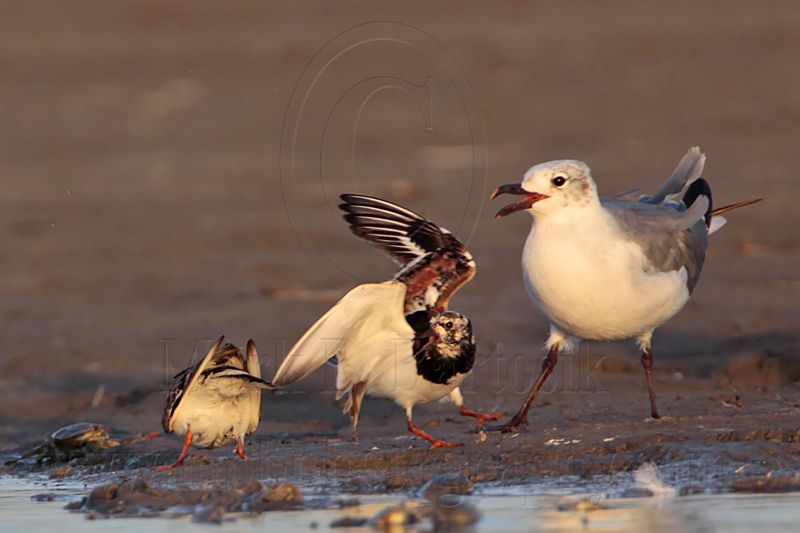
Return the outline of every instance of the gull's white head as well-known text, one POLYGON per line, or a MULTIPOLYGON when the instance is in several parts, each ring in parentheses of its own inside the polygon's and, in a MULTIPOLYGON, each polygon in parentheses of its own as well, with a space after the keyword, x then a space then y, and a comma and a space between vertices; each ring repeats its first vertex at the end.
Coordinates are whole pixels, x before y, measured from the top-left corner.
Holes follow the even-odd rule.
POLYGON ((590 169, 585 162, 574 160, 555 160, 534 165, 525 173, 521 184, 500 185, 492 194, 492 199, 501 194, 510 194, 525 195, 524 199, 506 206, 497 213, 496 218, 503 217, 515 212, 525 210, 534 215, 551 213, 567 207, 579 207, 598 204, 599 200, 595 183, 592 178, 590 169))

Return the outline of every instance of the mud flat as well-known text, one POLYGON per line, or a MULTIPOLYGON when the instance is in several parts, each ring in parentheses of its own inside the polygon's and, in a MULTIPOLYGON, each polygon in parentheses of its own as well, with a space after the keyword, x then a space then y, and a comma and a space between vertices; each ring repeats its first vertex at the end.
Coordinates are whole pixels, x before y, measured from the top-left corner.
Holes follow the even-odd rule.
POLYGON ((178 7, 142 1, 118 7, 99 0, 72 4, 17 5, 0 19, 0 204, 0 453, 4 475, 45 482, 39 493, 77 482, 82 496, 100 486, 142 482, 153 489, 232 490, 259 481, 262 489, 284 481, 299 486, 305 498, 414 494, 433 474, 463 474, 478 491, 551 486, 565 492, 601 487, 651 461, 661 466, 666 482, 698 499, 676 499, 701 509, 711 500, 727 511, 738 506, 738 492, 793 491, 800 460, 800 278, 800 212, 797 208, 800 124, 797 5, 778 1, 768 10, 743 1, 528 4, 516 9, 474 3, 459 10, 427 4, 389 8, 358 1, 346 9, 311 0, 301 10, 279 5, 201 1, 178 7), (519 258, 528 223, 525 217, 495 223, 488 196, 493 186, 513 180, 533 163, 565 156, 587 160, 604 194, 659 184, 690 145, 699 144, 708 154, 707 176, 718 205, 763 195, 764 203, 731 214, 728 226, 713 237, 703 275, 689 305, 654 338, 655 384, 664 421, 647 421, 646 391, 636 351, 628 344, 593 344, 562 360, 531 412, 530 429, 515 435, 480 434, 448 404, 419 406, 414 419, 432 434, 466 444, 463 448, 433 451, 406 434, 402 411, 386 401, 367 399, 360 424, 362 441, 349 442, 346 418, 333 400, 331 372, 325 370, 286 394, 264 396, 262 424, 246 444, 254 462, 242 463, 227 450, 195 451, 186 467, 164 475, 151 470, 176 458, 181 443, 172 438, 132 443, 56 463, 25 456, 57 428, 80 420, 105 424, 118 439, 158 429, 165 381, 223 332, 233 342, 256 339, 268 377, 289 346, 341 295, 356 283, 387 279, 394 271, 383 255, 352 237, 333 206, 339 193, 349 191, 386 197, 432 217, 465 240, 478 263, 477 276, 451 303, 474 321, 479 347, 476 369, 463 388, 470 408, 514 411, 539 368, 547 325, 534 311, 520 283, 519 258), (311 58, 335 36, 355 26, 423 46, 440 43, 424 58, 380 46, 328 68, 312 98, 293 153, 286 154, 284 123, 294 123, 292 95, 311 58), (428 125, 404 91, 384 92, 366 106, 354 141, 353 122, 362 100, 333 105, 346 89, 371 76, 388 74, 422 87, 429 76, 437 81, 435 120, 428 125), (445 74, 457 72, 469 120, 445 74), (366 22, 401 21, 400 26, 369 26, 366 22), (288 181, 287 156, 298 165, 288 181))

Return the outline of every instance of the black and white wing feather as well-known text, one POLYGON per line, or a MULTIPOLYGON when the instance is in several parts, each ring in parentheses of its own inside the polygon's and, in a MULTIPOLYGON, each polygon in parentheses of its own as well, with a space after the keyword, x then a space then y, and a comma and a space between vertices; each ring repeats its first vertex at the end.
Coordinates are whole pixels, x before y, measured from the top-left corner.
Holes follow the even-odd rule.
POLYGON ((343 203, 339 207, 345 212, 344 217, 354 234, 387 252, 403 268, 393 277, 407 286, 405 313, 433 309, 442 311, 447 309, 451 296, 474 276, 476 267, 472 256, 461 242, 448 230, 403 207, 379 198, 354 194, 342 194, 343 203))
POLYGON ((343 203, 339 207, 347 213, 343 216, 348 223, 353 233, 385 251, 399 264, 403 266, 441 248, 465 248, 447 229, 440 227, 417 214, 400 206, 378 198, 353 194, 342 194, 343 203))

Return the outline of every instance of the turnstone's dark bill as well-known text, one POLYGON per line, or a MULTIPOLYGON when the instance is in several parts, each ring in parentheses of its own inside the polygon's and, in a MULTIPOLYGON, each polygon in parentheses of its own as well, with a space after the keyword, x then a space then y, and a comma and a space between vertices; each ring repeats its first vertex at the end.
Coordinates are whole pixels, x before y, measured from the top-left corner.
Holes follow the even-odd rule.
POLYGON ((410 211, 380 199, 356 195, 343 195, 345 216, 355 233, 386 250, 403 266, 392 281, 361 285, 353 289, 307 331, 284 359, 273 380, 276 386, 287 385, 305 377, 336 355, 338 397, 349 396, 344 409, 351 416, 354 438, 364 393, 391 398, 406 410, 408 431, 431 442, 434 448, 458 445, 435 438, 413 424, 412 411, 414 406, 449 396, 459 407, 463 414, 476 417, 480 422, 497 419, 498 415, 486 415, 466 409, 458 387, 473 366, 476 348, 470 320, 461 314, 447 310, 449 300, 454 292, 474 275, 475 265, 471 256, 452 234, 410 211))
POLYGON ((640 197, 638 201, 624 200, 619 197, 600 199, 588 165, 577 160, 557 160, 536 165, 526 172, 521 183, 498 186, 491 198, 501 194, 521 195, 522 199, 504 207, 496 214, 498 218, 520 211, 527 211, 535 219, 523 250, 523 281, 534 303, 552 324, 547 344, 549 350, 540 374, 518 412, 502 429, 508 431, 526 423, 528 409, 546 379, 555 367, 559 352, 574 348, 581 339, 606 341, 633 338, 638 341, 649 394, 652 418, 659 418, 652 383, 652 362, 651 341, 654 330, 682 309, 698 282, 705 258, 708 237, 724 225, 723 212, 760 201, 753 200, 713 209, 710 186, 702 177, 705 157, 698 148, 691 148, 685 155, 669 179, 655 195, 640 197))
POLYGON ((201 361, 176 374, 170 381, 168 395, 163 413, 162 424, 165 432, 185 435, 184 446, 178 459, 171 465, 160 466, 156 470, 168 470, 182 465, 191 444, 201 448, 215 448, 231 441, 236 441, 236 453, 243 459, 247 459, 244 449, 244 436, 256 431, 260 418, 261 388, 274 389, 273 384, 261 378, 260 362, 255 343, 248 339, 246 358, 237 347, 229 343, 222 345, 224 337, 220 337, 201 361))

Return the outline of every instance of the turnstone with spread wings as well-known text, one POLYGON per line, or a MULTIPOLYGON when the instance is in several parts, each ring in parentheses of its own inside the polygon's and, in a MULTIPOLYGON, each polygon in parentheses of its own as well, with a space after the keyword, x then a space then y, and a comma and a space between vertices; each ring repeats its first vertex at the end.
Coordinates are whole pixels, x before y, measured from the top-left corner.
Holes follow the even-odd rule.
POLYGON ((386 250, 403 266, 393 280, 381 283, 363 284, 351 290, 306 332, 290 351, 272 380, 276 386, 283 386, 302 379, 336 356, 338 397, 349 395, 344 410, 350 414, 354 437, 364 393, 391 398, 406 410, 408 431, 431 442, 434 448, 457 445, 432 436, 413 424, 412 411, 414 406, 449 396, 460 408, 463 414, 476 417, 480 422, 497 419, 499 415, 484 415, 465 408, 459 386, 473 366, 476 351, 471 322, 464 315, 447 310, 449 299, 456 290, 474 275, 475 266, 471 255, 452 234, 410 211, 380 199, 356 195, 343 195, 345 216, 355 233, 386 250))

